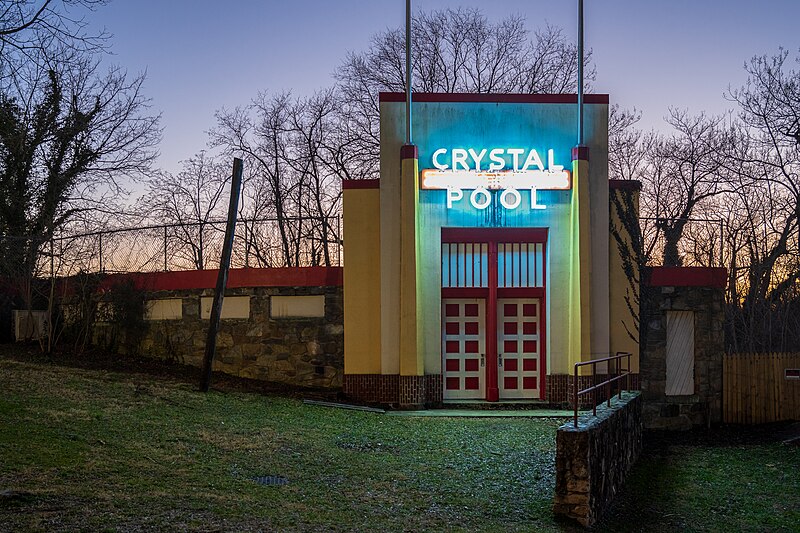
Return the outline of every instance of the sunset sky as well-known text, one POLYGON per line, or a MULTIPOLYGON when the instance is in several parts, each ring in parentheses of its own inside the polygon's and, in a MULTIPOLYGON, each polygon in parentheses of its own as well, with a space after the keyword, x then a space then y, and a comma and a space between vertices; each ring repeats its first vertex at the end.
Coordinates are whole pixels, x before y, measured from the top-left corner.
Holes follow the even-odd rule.
MULTIPOLYGON (((237 0, 115 0, 89 16, 92 23, 113 33, 113 61, 134 73, 147 69, 146 91, 155 110, 163 113, 164 134, 159 165, 168 170, 178 170, 178 162, 206 147, 206 132, 214 123, 214 110, 245 104, 260 91, 290 90, 301 96, 332 84, 332 73, 348 52, 367 49, 372 35, 382 29, 404 25, 404 0, 275 1, 237 0)), ((651 1, 633 0, 585 0, 586 47, 591 48, 598 76, 592 91, 610 94, 611 102, 643 111, 642 127, 661 128, 669 106, 716 113, 729 109, 724 94, 729 85, 738 86, 744 82, 743 62, 755 55, 774 54, 783 46, 796 57, 800 42, 796 27, 800 16, 800 0, 765 0, 761 2, 694 0, 651 1)), ((414 10, 432 10, 450 7, 478 7, 493 21, 512 15, 523 15, 532 31, 546 23, 561 27, 572 40, 576 31, 576 0, 553 0, 414 0, 414 10)))

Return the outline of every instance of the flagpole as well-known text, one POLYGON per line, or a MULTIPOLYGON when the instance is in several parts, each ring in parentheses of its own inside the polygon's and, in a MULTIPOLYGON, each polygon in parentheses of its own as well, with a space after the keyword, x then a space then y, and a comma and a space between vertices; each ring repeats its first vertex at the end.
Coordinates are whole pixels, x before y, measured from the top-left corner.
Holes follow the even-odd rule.
POLYGON ((412 139, 411 125, 412 115, 411 106, 412 100, 412 78, 411 67, 412 63, 411 58, 411 0, 406 0, 406 76, 406 145, 412 145, 412 139))
POLYGON ((583 77, 584 73, 584 55, 583 0, 578 0, 578 30, 577 53, 578 57, 577 74, 578 82, 577 93, 578 117, 578 146, 584 146, 584 116, 583 111, 584 89, 583 77))

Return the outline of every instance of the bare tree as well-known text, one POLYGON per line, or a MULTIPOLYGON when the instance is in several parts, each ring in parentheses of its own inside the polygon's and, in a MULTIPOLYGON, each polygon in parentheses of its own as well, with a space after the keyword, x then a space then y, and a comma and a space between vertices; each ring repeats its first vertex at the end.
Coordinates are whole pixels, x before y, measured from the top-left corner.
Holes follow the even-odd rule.
POLYGON ((104 31, 90 31, 86 15, 98 7, 106 4, 108 0, 0 0, 0 84, 15 83, 15 78, 31 79, 37 70, 75 62, 80 63, 86 56, 106 50, 109 34, 104 31))
MULTIPOLYGON (((458 8, 429 12, 419 12, 414 16, 412 37, 414 90, 419 92, 524 93, 560 93, 575 92, 577 85, 577 49, 558 28, 548 25, 531 36, 521 17, 510 17, 498 22, 491 22, 477 9, 458 8)), ((350 128, 355 137, 345 145, 358 156, 359 163, 370 169, 368 176, 377 176, 379 160, 379 91, 405 92, 405 43, 403 29, 391 29, 374 35, 370 49, 360 53, 350 53, 336 71, 343 115, 356 128, 350 128)), ((594 78, 590 52, 585 59, 587 70, 584 78, 589 85, 594 78)))
MULTIPOLYGON (((289 204, 290 193, 297 185, 286 162, 288 157, 291 97, 288 93, 271 96, 261 92, 248 106, 218 111, 216 115, 217 125, 210 133, 212 146, 224 148, 228 153, 241 154, 248 170, 242 186, 242 199, 240 213, 252 219, 275 218, 279 240, 278 246, 280 257, 277 265, 259 249, 254 249, 257 260, 264 266, 292 266, 294 255, 292 249, 293 237, 289 221, 293 209, 289 204)), ((257 237, 256 228, 251 228, 250 235, 257 237)))
POLYGON ((30 279, 36 271, 38 258, 44 243, 82 214, 89 212, 106 212, 103 204, 110 198, 124 192, 124 180, 141 175, 149 169, 155 155, 154 149, 160 137, 158 117, 147 114, 147 101, 141 93, 142 76, 129 79, 124 72, 114 69, 103 75, 97 73, 97 63, 89 59, 78 65, 70 65, 68 69, 43 71, 32 84, 0 87, 0 236, 24 236, 25 240, 9 246, 5 241, 0 254, 9 273, 22 279, 30 279))
POLYGON ((648 169, 643 175, 644 185, 642 202, 646 216, 656 219, 652 240, 663 239, 663 264, 669 266, 681 265, 683 260, 679 251, 679 245, 688 223, 705 201, 727 190, 724 167, 719 158, 720 149, 731 142, 727 131, 722 125, 722 119, 703 115, 691 116, 684 111, 672 110, 667 121, 674 129, 672 136, 658 136, 653 139, 648 151, 648 169))
POLYGON ((347 135, 347 122, 341 118, 337 94, 333 89, 317 93, 308 98, 295 99, 286 93, 273 96, 261 94, 248 107, 217 112, 218 125, 212 132, 212 144, 233 153, 245 154, 249 171, 243 187, 242 214, 247 231, 247 253, 261 266, 333 265, 332 245, 338 246, 338 228, 332 224, 340 211, 341 179, 347 178, 356 158, 345 144, 352 138, 347 135), (264 220, 274 218, 274 225, 264 220))
POLYGON ((209 227, 212 222, 225 216, 223 201, 228 184, 227 179, 229 171, 228 166, 202 151, 182 163, 182 169, 176 176, 165 172, 147 181, 148 192, 139 202, 144 214, 153 221, 171 225, 165 234, 173 245, 173 254, 182 254, 186 249, 190 253, 187 258, 196 269, 203 270, 207 263, 204 252, 209 246, 213 229, 209 227))
POLYGON ((641 181, 646 177, 648 157, 656 137, 652 132, 646 133, 635 127, 641 118, 641 113, 636 110, 623 110, 617 104, 610 106, 609 113, 608 139, 609 147, 609 178, 621 180, 637 180, 641 181))
POLYGON ((800 146, 800 72, 787 69, 788 51, 781 49, 773 56, 755 56, 744 67, 749 77, 742 88, 729 90, 729 98, 739 105, 741 112, 740 117, 747 126, 773 137, 775 141, 768 141, 773 147, 790 143, 800 146))
POLYGON ((800 343, 800 322, 796 313, 800 307, 800 159, 800 73, 787 68, 788 52, 781 50, 774 56, 757 56, 745 65, 748 78, 744 86, 730 91, 730 98, 739 105, 741 126, 741 144, 744 148, 730 154, 730 169, 738 178, 737 245, 731 258, 736 286, 729 299, 729 342, 734 349, 762 350, 791 348, 800 343))

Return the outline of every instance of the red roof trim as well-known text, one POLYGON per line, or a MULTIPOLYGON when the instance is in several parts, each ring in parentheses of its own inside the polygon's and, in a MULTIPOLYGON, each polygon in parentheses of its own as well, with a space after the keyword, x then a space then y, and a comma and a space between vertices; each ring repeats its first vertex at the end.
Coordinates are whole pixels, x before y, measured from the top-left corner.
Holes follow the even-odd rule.
POLYGON ((358 189, 378 189, 380 186, 380 179, 349 179, 347 180, 342 180, 342 186, 343 190, 358 189))
MULTIPOLYGON (((343 282, 343 269, 339 267, 298 267, 296 268, 253 268, 231 269, 229 273, 227 288, 274 287, 292 287, 341 286, 343 282)), ((218 274, 217 268, 209 270, 118 274, 109 276, 103 282, 100 288, 109 289, 121 281, 132 279, 138 289, 149 291, 209 289, 215 288, 218 274)))
POLYGON ((635 191, 639 191, 642 189, 642 185, 641 181, 637 180, 613 179, 609 179, 609 189, 616 190, 635 191))
POLYGON ((651 271, 649 283, 650 286, 702 287, 711 287, 724 289, 727 285, 727 269, 722 267, 665 267, 653 267, 651 271))
MULTIPOLYGON (((577 94, 507 94, 485 93, 425 93, 421 92, 412 94, 412 102, 474 102, 497 103, 536 103, 559 104, 577 104, 577 94)), ((379 102, 405 102, 406 98, 405 93, 385 92, 379 92, 379 102)), ((609 94, 585 94, 583 103, 590 104, 609 104, 609 94)))

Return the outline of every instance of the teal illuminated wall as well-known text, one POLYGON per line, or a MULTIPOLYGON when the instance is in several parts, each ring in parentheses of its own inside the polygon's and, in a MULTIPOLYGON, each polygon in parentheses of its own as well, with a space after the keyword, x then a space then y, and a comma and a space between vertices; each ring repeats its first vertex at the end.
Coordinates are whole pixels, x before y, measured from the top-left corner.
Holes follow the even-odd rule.
MULTIPOLYGON (((522 202, 515 210, 501 207, 498 197, 501 191, 493 191, 492 206, 483 210, 475 209, 468 201, 469 191, 464 191, 464 198, 448 210, 446 190, 421 190, 419 198, 419 250, 422 293, 427 304, 422 319, 426 373, 441 372, 440 351, 441 227, 548 227, 547 306, 548 368, 552 368, 552 358, 567 351, 568 302, 562 296, 569 293, 569 242, 571 190, 539 190, 537 196, 538 203, 548 206, 542 210, 530 210, 530 191, 520 190, 522 202)), ((498 148, 536 149, 546 165, 548 149, 554 149, 554 162, 568 170, 572 169, 571 153, 576 137, 576 104, 456 102, 414 102, 413 139, 419 150, 419 169, 433 168, 432 155, 438 148, 472 148, 476 150, 498 148)), ((585 107, 586 141, 591 153, 590 176, 590 193, 593 199, 592 227, 598 230, 592 241, 592 254, 598 258, 596 269, 605 268, 606 281, 608 257, 607 104, 592 104, 585 107)), ((381 204, 382 232, 391 230, 391 217, 399 216, 392 203, 399 177, 399 153, 405 137, 405 104, 401 102, 381 102, 381 204)), ((383 258, 382 268, 387 284, 391 286, 393 258, 383 258)), ((605 302, 609 301, 607 283, 593 290, 605 291, 605 302)), ((449 163, 449 158, 442 156, 439 161, 449 163)))

